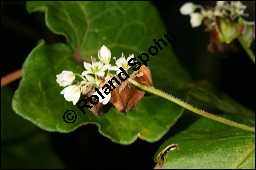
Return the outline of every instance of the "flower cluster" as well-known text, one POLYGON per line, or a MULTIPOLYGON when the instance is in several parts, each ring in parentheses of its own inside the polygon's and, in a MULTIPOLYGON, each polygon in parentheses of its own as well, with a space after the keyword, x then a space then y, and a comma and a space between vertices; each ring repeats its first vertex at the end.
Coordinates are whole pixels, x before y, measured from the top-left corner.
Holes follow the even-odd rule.
MULTIPOLYGON (((92 106, 88 107, 95 115, 100 116, 104 114, 102 110, 102 105, 106 105, 110 101, 118 110, 126 113, 127 111, 132 110, 135 105, 141 100, 145 93, 144 91, 140 91, 133 87, 131 85, 127 80, 122 84, 118 81, 122 79, 123 73, 130 77, 128 73, 130 67, 128 63, 135 55, 129 55, 127 59, 123 53, 117 61, 115 57, 112 58, 115 60, 115 65, 111 66, 111 52, 104 44, 98 52, 99 61, 96 61, 96 58, 91 57, 92 63, 84 62, 83 65, 85 69, 81 74, 76 74, 71 71, 64 70, 61 74, 56 75, 57 79, 56 80, 60 86, 65 87, 60 93, 64 95, 64 98, 68 101, 72 102, 75 106, 83 95, 87 99, 89 98, 90 102, 95 105, 93 109, 92 106), (111 82, 113 89, 106 83, 111 82), (130 101, 132 96, 137 100, 130 101), (76 76, 81 80, 76 80, 76 76), (97 99, 97 103, 95 100, 95 95, 97 99), (115 83, 112 83, 114 79, 115 83)), ((152 81, 150 71, 146 66, 142 66, 140 70, 134 72, 131 76, 132 79, 140 78, 137 81, 152 86, 152 81)))
MULTIPOLYGON (((217 42, 222 43, 230 44, 234 40, 239 37, 243 40, 247 47, 251 47, 250 46, 255 37, 254 32, 255 23, 246 21, 243 17, 249 16, 244 11, 247 7, 241 3, 243 2, 237 1, 233 1, 229 2, 225 1, 217 1, 215 8, 211 7, 204 8, 203 6, 194 4, 190 2, 184 4, 180 9, 181 14, 190 16, 190 22, 193 27, 197 27, 201 25, 203 21, 206 26, 206 31, 210 31, 211 35, 212 41, 217 41, 217 42)), ((215 43, 215 47, 219 46, 219 44, 216 45, 216 42, 215 43)))
MULTIPOLYGON (((96 87, 99 87, 101 83, 105 82, 109 77, 113 77, 113 75, 110 71, 116 71, 117 74, 119 71, 119 67, 123 67, 127 72, 129 68, 127 61, 129 60, 125 59, 124 53, 117 61, 116 59, 116 66, 112 66, 110 63, 111 59, 111 52, 104 44, 98 52, 98 57, 100 61, 96 61, 96 59, 92 57, 91 56, 92 63, 83 62, 85 63, 83 63, 85 70, 86 71, 83 71, 81 75, 79 74, 75 74, 71 71, 67 71, 65 70, 60 74, 56 75, 57 79, 56 81, 60 86, 65 87, 61 92, 61 94, 64 94, 64 98, 68 101, 72 101, 74 105, 77 103, 81 95, 81 94, 86 95, 92 89, 96 87), (78 82, 74 84, 73 85, 75 78, 76 75, 80 77, 83 81, 78 82)), ((109 93, 109 94, 103 101, 99 101, 104 104, 108 103, 111 97, 111 93, 109 93)), ((135 56, 134 55, 130 55, 128 59, 135 56)))

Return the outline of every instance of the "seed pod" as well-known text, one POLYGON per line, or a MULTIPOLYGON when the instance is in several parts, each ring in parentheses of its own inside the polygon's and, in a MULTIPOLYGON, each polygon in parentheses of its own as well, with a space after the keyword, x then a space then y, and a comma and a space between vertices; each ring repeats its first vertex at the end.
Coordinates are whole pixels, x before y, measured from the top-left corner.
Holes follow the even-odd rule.
POLYGON ((109 103, 105 105, 101 104, 103 103, 99 103, 95 105, 92 105, 94 106, 90 109, 89 109, 93 114, 97 116, 101 116, 108 112, 112 106, 110 103, 109 103))
MULTIPOLYGON (((117 109, 117 110, 126 114, 129 111, 134 109, 134 108, 140 101, 144 96, 145 94, 145 92, 141 90, 136 88, 127 80, 123 82, 122 83, 121 85, 117 85, 115 89, 111 92, 111 97, 110 101, 117 109)), ((139 70, 134 72, 131 76, 131 79, 133 79, 138 82, 144 85, 151 86, 152 86, 152 80, 151 73, 149 68, 143 65, 142 65, 140 69, 139 70)))
MULTIPOLYGON (((151 72, 149 68, 150 67, 148 67, 144 65, 142 65, 138 71, 136 71, 133 73, 135 77, 134 76, 134 79, 132 75, 131 78, 138 82, 139 83, 140 83, 147 86, 153 87, 152 77, 151 72)), ((151 93, 147 92, 144 94, 148 95, 151 93)))

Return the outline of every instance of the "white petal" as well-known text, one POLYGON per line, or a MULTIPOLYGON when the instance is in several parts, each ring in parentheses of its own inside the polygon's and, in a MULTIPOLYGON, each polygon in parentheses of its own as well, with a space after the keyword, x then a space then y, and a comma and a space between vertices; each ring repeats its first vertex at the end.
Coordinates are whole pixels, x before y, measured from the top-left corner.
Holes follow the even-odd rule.
POLYGON ((186 3, 180 8, 180 10, 181 14, 185 15, 189 15, 189 14, 193 13, 196 8, 196 5, 190 2, 186 3))
POLYGON ((193 28, 196 27, 200 26, 202 22, 203 18, 203 16, 199 13, 193 13, 189 16, 191 17, 190 22, 193 28))
POLYGON ((73 93, 72 95, 73 87, 74 86, 70 86, 66 87, 66 90, 64 94, 64 98, 68 101, 72 101, 72 97, 73 93))
POLYGON ((62 74, 59 74, 55 76, 57 77, 56 82, 60 85, 58 86, 63 86, 62 79, 63 81, 62 77, 62 74))
POLYGON ((73 105, 77 105, 76 104, 80 98, 80 94, 81 95, 80 91, 76 93, 75 93, 73 97, 73 105))
MULTIPOLYGON (((93 95, 97 95, 99 98, 99 103, 103 103, 101 104, 105 105, 110 101, 111 97, 111 93, 107 94, 109 95, 104 96, 105 98, 104 99, 97 93, 99 92, 95 92, 94 94, 93 92, 93 95)), ((101 89, 98 90, 103 94, 104 94, 103 90, 101 89)))
POLYGON ((88 74, 92 74, 92 72, 90 71, 83 71, 82 74, 82 76, 84 76, 88 74))
POLYGON ((217 1, 216 4, 216 6, 224 6, 226 2, 227 1, 217 1))
POLYGON ((109 64, 111 57, 111 52, 104 44, 98 52, 98 57, 100 60, 101 61, 106 64, 109 64))
POLYGON ((67 89, 69 86, 65 88, 59 93, 62 94, 66 94, 64 93, 68 90, 67 89))
POLYGON ((111 97, 111 93, 107 94, 109 95, 106 95, 102 103, 104 105, 105 105, 110 101, 111 97))
POLYGON ((116 75, 118 75, 121 71, 119 68, 116 72, 116 75))
POLYGON ((63 80, 70 82, 72 82, 75 78, 75 74, 71 71, 65 71, 61 72, 63 73, 63 80))
POLYGON ((119 67, 115 66, 111 66, 111 67, 107 69, 115 71, 119 70, 119 67))
POLYGON ((84 68, 89 71, 91 71, 91 69, 92 65, 90 63, 84 62, 84 68))
POLYGON ((109 63, 108 65, 104 65, 101 69, 101 71, 104 71, 111 67, 111 65, 109 63))
POLYGON ((119 58, 116 62, 116 64, 118 67, 122 67, 123 63, 127 63, 127 60, 123 57, 119 58))
POLYGON ((103 67, 103 63, 101 62, 93 62, 92 65, 92 70, 90 71, 95 72, 97 72, 95 70, 99 71, 97 70, 100 69, 103 67))
POLYGON ((72 101, 74 105, 78 102, 79 99, 81 94, 80 91, 80 86, 74 85, 70 86, 69 86, 62 90, 61 93, 62 94, 64 94, 64 98, 68 101, 72 101))
POLYGON ((105 74, 105 72, 104 71, 100 71, 93 74, 103 77, 105 74))
POLYGON ((71 71, 67 71, 63 70, 61 74, 56 75, 57 78, 56 81, 59 85, 64 87, 68 85, 71 85, 73 81, 75 78, 75 74, 71 71))
POLYGON ((134 54, 130 55, 127 59, 127 64, 129 60, 133 58, 134 58, 134 54))

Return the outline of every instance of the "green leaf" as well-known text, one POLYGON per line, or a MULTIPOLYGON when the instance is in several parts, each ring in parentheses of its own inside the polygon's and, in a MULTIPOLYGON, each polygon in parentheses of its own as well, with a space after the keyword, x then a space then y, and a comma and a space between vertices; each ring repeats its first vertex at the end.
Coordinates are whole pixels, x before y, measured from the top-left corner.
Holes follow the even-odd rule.
POLYGON ((46 22, 47 26, 55 33, 64 35, 67 40, 67 44, 63 44, 59 43, 48 46, 41 42, 29 55, 23 66, 23 77, 13 99, 13 108, 16 113, 29 120, 41 128, 49 131, 70 132, 82 125, 90 123, 96 124, 99 128, 99 132, 113 141, 122 144, 129 144, 135 141, 137 137, 152 142, 159 140, 177 120, 183 112, 183 108, 158 97, 154 96, 145 97, 136 107, 134 111, 129 112, 127 116, 125 116, 112 107, 108 113, 101 117, 97 117, 88 111, 85 115, 75 106, 71 102, 67 102, 60 93, 63 88, 59 87, 56 81, 56 75, 60 73, 64 70, 70 70, 76 73, 81 73, 84 69, 81 63, 77 63, 72 57, 87 60, 92 56, 97 57, 97 52, 102 45, 106 45, 111 51, 113 56, 121 56, 122 51, 126 55, 134 53, 135 57, 143 53, 148 53, 148 49, 152 46, 156 46, 153 40, 162 38, 168 43, 167 47, 162 44, 162 50, 158 49, 158 54, 155 56, 150 56, 148 63, 152 73, 154 86, 171 93, 180 98, 186 99, 187 93, 186 89, 190 78, 180 65, 175 56, 170 48, 170 43, 163 37, 167 32, 164 27, 159 15, 153 5, 149 2, 86 2, 80 1, 74 2, 63 2, 59 1, 53 2, 36 2, 27 2, 27 8, 29 12, 38 11, 45 12, 46 22), (77 116, 76 122, 68 124, 63 119, 63 115, 66 110, 73 110, 77 116))
POLYGON ((162 150, 166 147, 171 144, 178 144, 178 149, 174 151, 168 152, 164 156, 166 161, 161 168, 168 169, 221 169, 246 168, 255 169, 255 134, 248 132, 229 126, 204 118, 200 118, 187 129, 181 132, 168 140, 162 144, 158 151, 156 155, 162 150))
POLYGON ((12 109, 11 107, 11 103, 13 95, 14 92, 7 86, 8 87, 5 87, 1 88, 1 141, 5 141, 4 142, 18 139, 30 134, 34 133, 39 129, 31 123, 26 121, 21 117, 16 115, 12 109))
POLYGON ((48 135, 44 132, 42 132, 39 128, 35 126, 30 122, 26 121, 16 114, 15 114, 11 108, 11 103, 12 97, 14 92, 7 87, 3 87, 1 90, 1 168, 6 169, 26 169, 49 168, 64 168, 63 164, 57 156, 52 150, 49 139, 48 135))

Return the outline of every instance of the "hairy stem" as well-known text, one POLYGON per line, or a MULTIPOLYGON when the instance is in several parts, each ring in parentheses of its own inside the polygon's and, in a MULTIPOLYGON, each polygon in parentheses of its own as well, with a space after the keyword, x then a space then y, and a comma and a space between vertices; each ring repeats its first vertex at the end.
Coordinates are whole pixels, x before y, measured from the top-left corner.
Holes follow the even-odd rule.
POLYGON ((1 78, 1 87, 2 87, 18 79, 22 77, 22 70, 20 69, 18 70, 17 70, 1 78))
POLYGON ((143 90, 159 96, 175 103, 181 106, 186 109, 191 111, 195 113, 208 118, 225 124, 242 129, 247 131, 254 132, 255 132, 255 128, 229 120, 212 114, 199 109, 194 107, 191 105, 171 95, 154 88, 155 87, 151 87, 143 85, 131 79, 128 79, 133 85, 143 90))
POLYGON ((238 39, 240 43, 246 52, 253 62, 255 65, 255 57, 252 51, 247 47, 245 43, 241 37, 238 37, 238 39))

